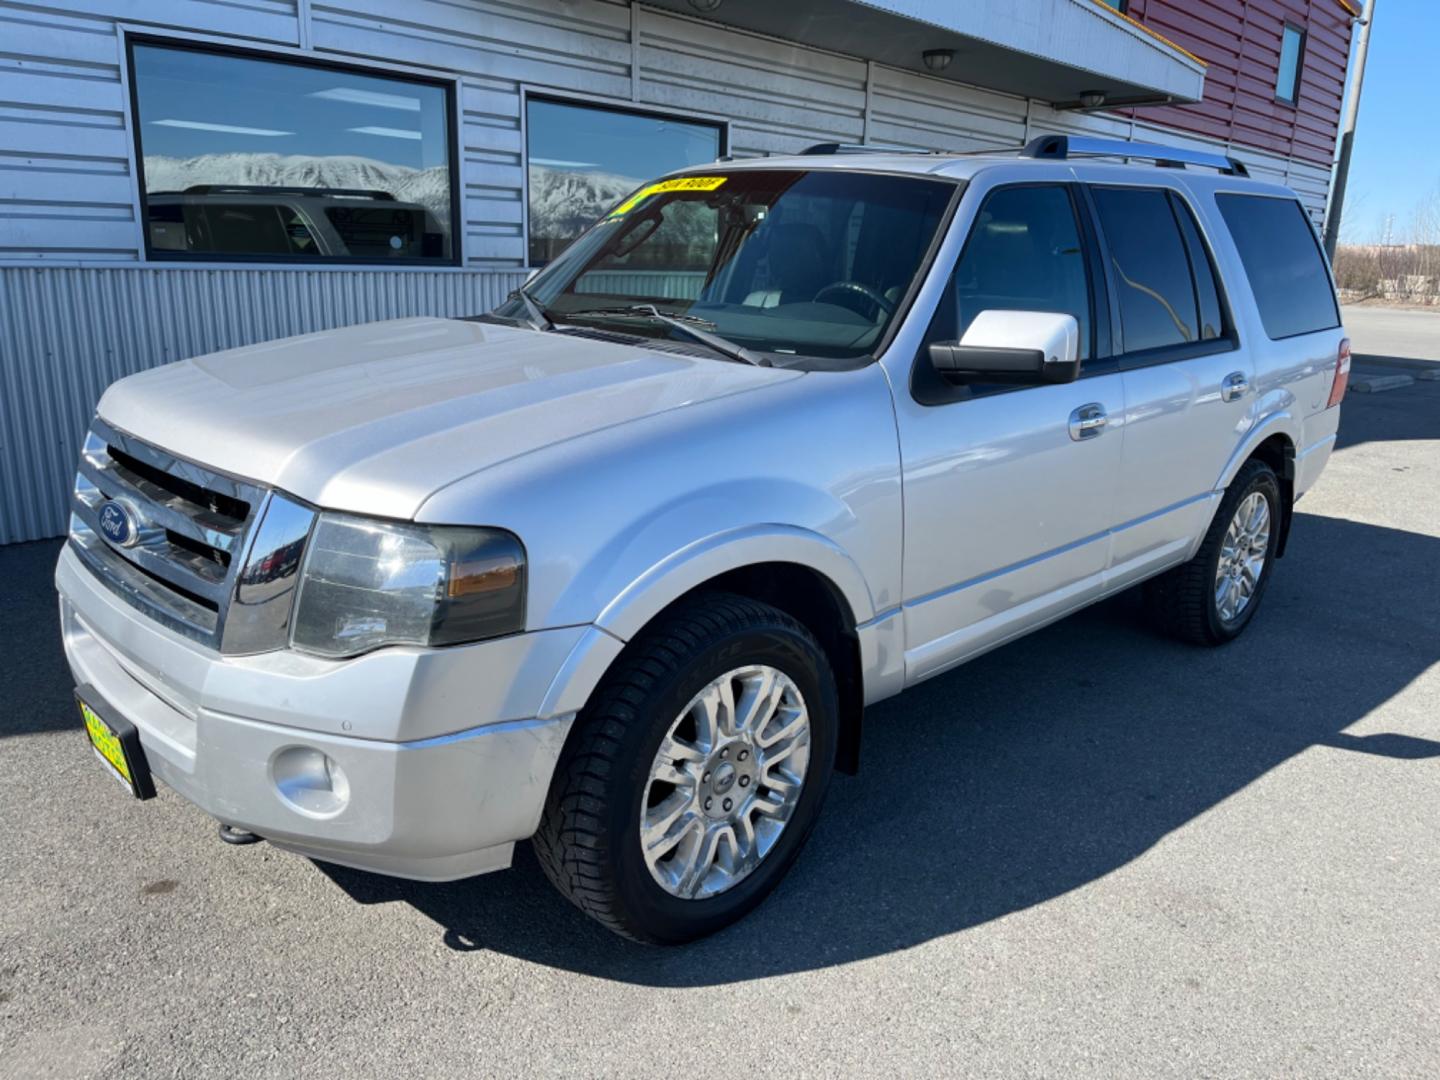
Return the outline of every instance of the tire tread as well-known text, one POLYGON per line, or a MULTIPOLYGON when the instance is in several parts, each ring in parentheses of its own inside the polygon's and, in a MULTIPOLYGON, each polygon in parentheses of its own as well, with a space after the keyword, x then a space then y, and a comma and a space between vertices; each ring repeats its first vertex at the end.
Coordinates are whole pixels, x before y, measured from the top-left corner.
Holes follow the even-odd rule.
MULTIPOLYGON (((1223 541, 1236 507, 1258 477, 1268 475, 1274 480, 1274 473, 1268 464, 1258 459, 1251 459, 1237 472, 1218 508, 1200 547, 1190 560, 1149 580, 1145 585, 1145 597, 1152 619, 1161 631, 1179 640, 1196 645, 1217 645, 1230 638, 1216 633, 1210 622, 1209 606, 1212 601, 1213 575, 1211 568, 1212 557, 1223 541)), ((1267 568, 1266 575, 1274 568, 1267 568)))
MULTIPOLYGON (((794 618, 769 605, 740 595, 719 592, 701 594, 664 615, 630 646, 581 713, 563 751, 532 846, 544 873, 556 888, 579 909, 615 933, 640 942, 652 941, 623 911, 610 870, 608 842, 604 832, 610 778, 623 769, 621 734, 632 727, 652 722, 641 710, 663 681, 716 639, 758 627, 782 627, 815 643, 812 633, 794 618)), ((815 653, 825 655, 816 642, 815 653)))

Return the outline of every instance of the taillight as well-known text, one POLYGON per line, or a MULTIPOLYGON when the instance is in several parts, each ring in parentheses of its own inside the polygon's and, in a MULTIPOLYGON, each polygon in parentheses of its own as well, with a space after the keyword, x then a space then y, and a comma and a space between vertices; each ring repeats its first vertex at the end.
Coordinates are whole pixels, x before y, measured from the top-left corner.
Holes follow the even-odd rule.
POLYGON ((1336 406, 1340 403, 1346 392, 1351 366, 1351 345, 1348 338, 1342 340, 1339 346, 1337 367, 1328 402, 1327 408, 1336 406))

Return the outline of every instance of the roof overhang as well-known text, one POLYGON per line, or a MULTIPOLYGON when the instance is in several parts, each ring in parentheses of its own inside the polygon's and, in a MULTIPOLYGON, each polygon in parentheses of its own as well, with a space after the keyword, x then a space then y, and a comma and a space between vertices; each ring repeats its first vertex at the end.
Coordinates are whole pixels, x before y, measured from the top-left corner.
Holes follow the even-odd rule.
MULTIPOLYGON (((1063 105, 1077 105, 1082 92, 1101 91, 1108 105, 1198 101, 1203 93, 1205 66, 1193 56, 1097 0, 1007 0, 1004 4, 957 0, 726 0, 701 18, 792 42, 959 82, 1063 105), (921 54, 936 49, 954 50, 953 60, 940 72, 927 70, 921 54)), ((694 16, 697 9, 687 0, 648 0, 653 6, 694 16)))

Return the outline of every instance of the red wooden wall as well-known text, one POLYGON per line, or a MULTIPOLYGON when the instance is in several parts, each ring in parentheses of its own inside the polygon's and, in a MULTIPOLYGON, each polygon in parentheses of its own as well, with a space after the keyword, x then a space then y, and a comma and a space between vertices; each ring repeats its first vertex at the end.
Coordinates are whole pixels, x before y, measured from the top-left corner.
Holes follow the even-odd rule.
POLYGON ((1139 118, 1328 166, 1335 150, 1350 41, 1352 15, 1344 0, 1130 0, 1127 14, 1207 63, 1203 101, 1190 105, 1134 109, 1139 118), (1275 99, 1275 88, 1284 23, 1288 22, 1307 31, 1297 101, 1293 106, 1275 99))

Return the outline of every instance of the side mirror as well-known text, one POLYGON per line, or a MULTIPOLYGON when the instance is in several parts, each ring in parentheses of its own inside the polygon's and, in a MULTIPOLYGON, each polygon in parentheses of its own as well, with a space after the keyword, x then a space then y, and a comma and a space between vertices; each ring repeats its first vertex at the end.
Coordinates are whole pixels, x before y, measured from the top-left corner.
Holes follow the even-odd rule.
POLYGON ((959 342, 935 342, 928 347, 930 361, 937 372, 948 381, 956 384, 989 383, 1029 385, 1073 382, 1079 375, 1079 328, 1074 316, 1060 313, 999 310, 986 310, 977 315, 959 342))

